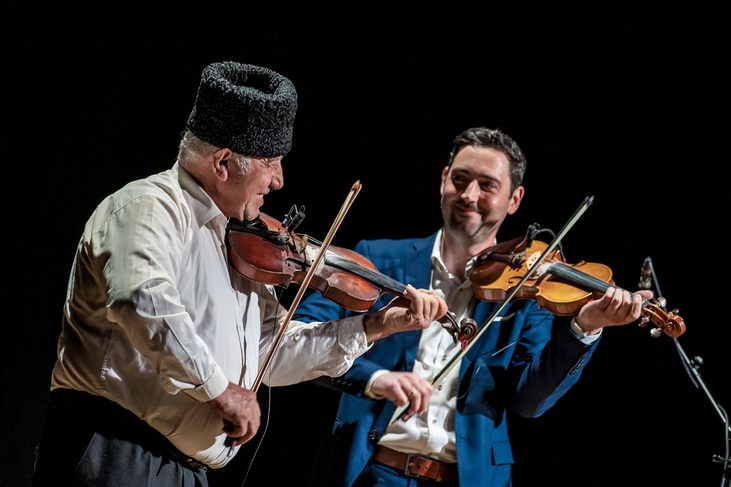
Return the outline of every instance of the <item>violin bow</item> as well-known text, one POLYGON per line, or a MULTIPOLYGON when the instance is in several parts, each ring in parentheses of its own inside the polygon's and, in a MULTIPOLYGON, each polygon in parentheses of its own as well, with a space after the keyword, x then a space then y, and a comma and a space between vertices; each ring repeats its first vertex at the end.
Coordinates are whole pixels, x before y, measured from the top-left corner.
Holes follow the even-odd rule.
POLYGON ((319 266, 335 234, 343 220, 352 203, 362 187, 360 181, 356 181, 349 192, 338 214, 305 276, 275 339, 260 369, 252 387, 253 391, 257 393, 264 376, 270 365, 274 355, 278 348, 297 307, 300 303, 307 289, 316 270, 319 266))
MULTIPOLYGON (((360 181, 356 181, 349 192, 339 212, 317 254, 313 261, 311 266, 302 282, 296 295, 265 359, 259 370, 251 389, 255 393, 257 393, 261 385, 263 378, 269 367, 285 333, 297 307, 300 303, 310 283, 315 271, 321 263, 326 251, 352 203, 362 187, 360 181)), ((228 448, 227 456, 231 457, 235 454, 236 447, 232 446, 230 437, 226 439, 225 444, 228 448)))
MULTIPOLYGON (((552 241, 532 266, 528 270, 521 280, 506 297, 485 324, 469 342, 469 343, 458 352, 452 358, 430 383, 434 387, 438 386, 462 359, 504 309, 510 302, 523 285, 532 275, 549 254, 555 249, 563 238, 593 202, 594 196, 586 197, 558 234, 554 237, 552 241)), ((411 417, 405 414, 410 406, 410 402, 403 406, 404 410, 395 418, 405 421, 411 417)))

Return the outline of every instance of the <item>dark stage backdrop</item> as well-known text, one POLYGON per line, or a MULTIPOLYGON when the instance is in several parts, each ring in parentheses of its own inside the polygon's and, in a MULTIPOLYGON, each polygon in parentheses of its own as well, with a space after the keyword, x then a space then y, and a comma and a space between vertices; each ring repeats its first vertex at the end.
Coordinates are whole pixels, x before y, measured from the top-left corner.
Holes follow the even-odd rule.
MULTIPOLYGON (((689 355, 706 359, 701 373, 719 403, 730 405, 728 348, 731 332, 726 318, 728 261, 725 240, 729 152, 728 33, 720 8, 674 4, 655 8, 592 3, 576 9, 555 6, 507 7, 486 3, 427 9, 420 1, 361 8, 345 4, 252 8, 245 3, 174 5, 176 10, 128 5, 76 9, 60 3, 44 8, 13 1, 5 9, 3 36, 4 257, 8 271, 1 284, 4 319, 1 441, 3 486, 29 485, 34 446, 40 439, 69 269, 85 221, 102 198, 131 180, 164 170, 173 165, 178 141, 195 98, 200 72, 210 61, 231 60, 270 67, 293 80, 300 95, 293 150, 284 162, 285 188, 269 196, 262 210, 280 219, 292 204, 305 205, 307 217, 299 230, 323 238, 352 183, 359 179, 364 185, 333 244, 351 248, 362 238, 429 236, 440 226, 438 184, 453 136, 470 126, 499 127, 518 141, 527 156, 526 195, 519 212, 507 221, 498 238, 507 239, 522 234, 531 222, 557 231, 587 195, 596 201, 563 241, 567 258, 608 264, 618 284, 635 291, 644 258, 651 257, 670 308, 679 308, 689 331, 679 340, 689 355)), ((705 397, 691 384, 669 337, 651 339, 647 330, 629 326, 607 331, 581 382, 540 419, 510 418, 516 459, 515 486, 718 485, 722 468, 710 458, 724 452, 723 425, 705 397)), ((311 467, 333 420, 336 396, 314 385, 262 390, 262 405, 272 404, 267 428, 246 485, 305 485, 319 474, 311 467)), ((243 480, 261 433, 226 468, 211 475, 213 486, 238 486, 243 480)))

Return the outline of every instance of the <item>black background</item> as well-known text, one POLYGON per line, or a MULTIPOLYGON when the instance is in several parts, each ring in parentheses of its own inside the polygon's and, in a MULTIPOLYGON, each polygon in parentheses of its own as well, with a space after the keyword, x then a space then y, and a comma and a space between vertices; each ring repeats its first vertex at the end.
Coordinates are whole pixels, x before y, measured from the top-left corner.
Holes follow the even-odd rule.
MULTIPOLYGON (((489 3, 428 7, 419 2, 392 2, 385 6, 355 7, 349 4, 266 7, 244 3, 153 6, 84 7, 11 2, 3 10, 3 154, 5 226, 2 254, 10 271, 1 284, 4 315, 2 418, 2 485, 29 485, 34 446, 40 438, 68 274, 83 224, 101 199, 131 180, 165 170, 174 164, 179 137, 194 101, 200 73, 209 62, 231 60, 269 67, 292 79, 299 92, 293 151, 285 160, 285 187, 267 198, 263 211, 279 218, 295 203, 306 207, 307 218, 298 230, 324 237, 351 185, 358 179, 364 185, 333 244, 349 248, 362 238, 427 236, 439 228, 438 183, 454 135, 470 126, 498 127, 517 140, 527 157, 526 196, 519 211, 504 224, 499 239, 521 235, 531 222, 557 231, 587 195, 596 196, 592 206, 563 241, 568 260, 602 262, 612 267, 617 284, 634 291, 644 258, 650 256, 670 308, 679 308, 689 330, 679 339, 688 354, 704 357, 703 378, 720 404, 730 404, 727 316, 726 187, 729 181, 728 110, 729 35, 720 6, 668 3, 656 9, 600 1, 573 8, 551 5, 506 7, 489 3)), ((634 325, 607 330, 581 381, 551 410, 539 419, 512 418, 516 486, 717 485, 723 470, 710 457, 724 453, 723 425, 703 394, 693 387, 668 336, 655 340, 634 325)), ((269 427, 246 485, 301 485, 313 474, 310 465, 332 419, 335 396, 311 384, 273 390, 269 427)), ((211 475, 211 485, 241 485, 259 434, 229 466, 211 475)))

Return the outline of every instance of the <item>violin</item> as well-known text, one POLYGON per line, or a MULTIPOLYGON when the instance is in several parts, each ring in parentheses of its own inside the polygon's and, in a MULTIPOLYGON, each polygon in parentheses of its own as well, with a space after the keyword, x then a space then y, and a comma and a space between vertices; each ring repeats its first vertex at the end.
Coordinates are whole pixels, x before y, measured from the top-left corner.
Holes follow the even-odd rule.
MULTIPOLYGON (((253 281, 286 288, 292 283, 301 284, 313 261, 313 257, 320 250, 320 244, 307 236, 299 236, 293 231, 305 215, 297 216, 295 206, 282 223, 262 212, 255 221, 247 222, 231 219, 227 231, 226 240, 230 264, 243 276, 253 281)), ((403 298, 407 286, 381 273, 371 261, 354 251, 340 247, 328 246, 323 260, 310 281, 308 286, 321 292, 322 296, 351 311, 362 312, 369 310, 385 292, 403 298)), ((456 342, 464 343, 476 334, 477 328, 475 321, 467 317, 458 324, 452 312, 439 320, 456 342)))
MULTIPOLYGON (((605 293, 614 283, 611 269, 605 265, 581 261, 575 264, 566 264, 560 250, 556 249, 550 253, 518 291, 514 299, 535 299, 539 306, 558 316, 571 316, 577 314, 585 304, 605 293)), ((486 249, 480 254, 469 278, 475 295, 478 299, 489 301, 503 301, 510 292, 548 247, 546 243, 523 236, 486 249)), ((658 298, 659 304, 643 299, 640 327, 652 322, 656 327, 650 332, 653 337, 659 337, 663 332, 674 339, 685 332, 684 320, 677 314, 677 310, 665 312, 663 298, 658 298)))

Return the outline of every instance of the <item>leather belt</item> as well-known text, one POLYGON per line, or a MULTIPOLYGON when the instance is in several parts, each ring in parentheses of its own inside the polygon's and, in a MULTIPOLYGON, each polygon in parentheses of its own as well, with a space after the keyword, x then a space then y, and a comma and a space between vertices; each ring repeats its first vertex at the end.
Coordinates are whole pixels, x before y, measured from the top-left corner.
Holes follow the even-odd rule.
POLYGON ((378 446, 372 458, 376 462, 391 467, 403 472, 405 476, 424 478, 434 480, 438 482, 447 481, 457 481, 458 477, 457 470, 457 464, 438 461, 424 456, 399 452, 383 446, 378 446))

